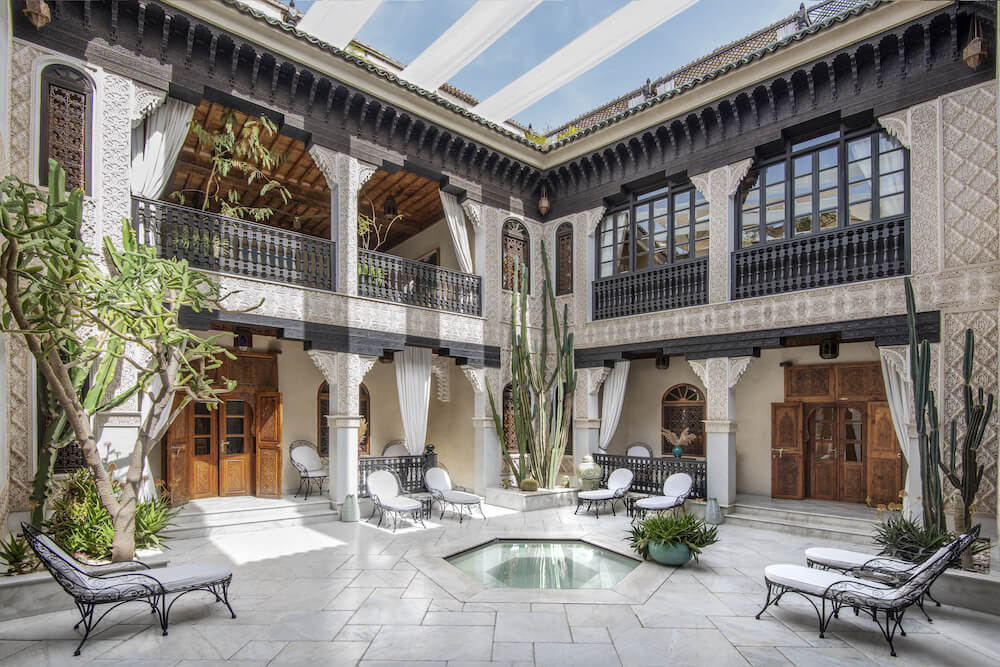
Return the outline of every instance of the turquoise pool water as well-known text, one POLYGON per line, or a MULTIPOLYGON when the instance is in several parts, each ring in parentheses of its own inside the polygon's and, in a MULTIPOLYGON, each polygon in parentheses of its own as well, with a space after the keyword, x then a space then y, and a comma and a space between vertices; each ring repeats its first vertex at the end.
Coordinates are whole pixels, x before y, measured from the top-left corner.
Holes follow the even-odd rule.
POLYGON ((611 589, 640 563, 636 560, 579 540, 551 541, 495 540, 483 545, 447 558, 450 563, 489 588, 554 589, 611 589))

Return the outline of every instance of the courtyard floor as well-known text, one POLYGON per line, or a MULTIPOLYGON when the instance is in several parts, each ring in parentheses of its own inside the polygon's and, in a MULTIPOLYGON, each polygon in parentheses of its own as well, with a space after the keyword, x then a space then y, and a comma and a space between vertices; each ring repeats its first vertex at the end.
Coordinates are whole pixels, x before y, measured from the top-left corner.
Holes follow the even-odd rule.
POLYGON ((833 622, 825 639, 818 639, 815 614, 806 602, 791 596, 758 620, 753 619, 763 602, 762 568, 776 562, 803 563, 802 550, 825 541, 737 526, 721 525, 719 543, 707 549, 700 562, 667 571, 656 587, 640 592, 641 604, 602 603, 599 595, 566 603, 544 602, 545 592, 525 593, 523 601, 469 602, 467 596, 445 590, 427 575, 442 571, 426 566, 446 544, 505 536, 590 535, 596 540, 623 539, 629 521, 622 516, 574 516, 570 507, 521 514, 487 507, 488 520, 432 520, 426 530, 407 529, 395 534, 365 523, 349 524, 336 522, 171 542, 170 564, 226 562, 235 569, 231 597, 238 619, 196 593, 180 600, 172 612, 169 636, 163 638, 151 615, 138 605, 126 605, 107 617, 77 659, 71 656, 79 637, 72 627, 78 618, 73 610, 0 623, 0 665, 52 665, 105 664, 151 666, 210 665, 329 665, 453 667, 534 665, 584 667, 691 665, 705 666, 744 665, 995 665, 1000 663, 999 618, 954 607, 929 608, 934 624, 927 624, 918 612, 906 617, 907 636, 896 640, 898 658, 893 658, 873 623, 848 613, 833 622))

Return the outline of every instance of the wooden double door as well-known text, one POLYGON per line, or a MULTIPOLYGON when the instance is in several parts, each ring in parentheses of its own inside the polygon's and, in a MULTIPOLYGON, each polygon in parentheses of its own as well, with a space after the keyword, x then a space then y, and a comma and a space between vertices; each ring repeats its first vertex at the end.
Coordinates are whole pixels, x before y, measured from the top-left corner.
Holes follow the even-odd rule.
POLYGON ((811 375, 813 381, 819 380, 812 394, 795 394, 803 388, 786 377, 786 399, 789 393, 801 400, 772 404, 772 496, 778 498, 811 498, 877 505, 900 501, 899 493, 902 488, 902 459, 877 366, 868 364, 797 367, 801 373, 811 375), (867 380, 858 382, 859 374, 867 380))

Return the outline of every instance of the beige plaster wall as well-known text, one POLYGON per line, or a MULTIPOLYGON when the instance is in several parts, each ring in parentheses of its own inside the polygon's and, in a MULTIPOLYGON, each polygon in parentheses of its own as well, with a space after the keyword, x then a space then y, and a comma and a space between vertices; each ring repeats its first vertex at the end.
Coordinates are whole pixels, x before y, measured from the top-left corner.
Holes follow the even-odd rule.
MULTIPOLYGON (((383 249, 387 253, 412 259, 416 259, 424 256, 435 249, 439 249, 440 266, 449 269, 460 270, 453 243, 445 220, 442 219, 426 229, 391 248, 383 249)), ((474 232, 466 221, 466 226, 471 250, 474 255, 474 232)))
POLYGON ((797 365, 867 361, 879 361, 878 350, 872 342, 841 344, 839 358, 829 361, 819 358, 818 346, 763 350, 759 359, 754 359, 736 387, 734 391, 736 431, 736 492, 771 496, 770 465, 771 417, 771 403, 784 401, 784 370, 779 364, 784 361, 790 361, 797 365))

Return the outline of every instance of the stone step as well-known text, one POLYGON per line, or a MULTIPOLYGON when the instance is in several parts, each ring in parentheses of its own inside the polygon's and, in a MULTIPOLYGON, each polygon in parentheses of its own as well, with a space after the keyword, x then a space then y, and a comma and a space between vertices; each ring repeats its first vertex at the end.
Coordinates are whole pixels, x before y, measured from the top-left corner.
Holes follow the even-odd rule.
POLYGON ((801 536, 833 539, 871 547, 873 534, 878 522, 873 519, 842 516, 813 511, 795 510, 735 503, 725 515, 725 521, 732 524, 767 529, 801 536))
POLYGON ((162 532, 164 538, 179 539, 258 531, 263 529, 296 526, 335 520, 339 518, 339 512, 331 507, 328 497, 318 497, 307 501, 282 502, 256 507, 234 502, 233 507, 225 507, 224 502, 216 502, 208 509, 186 507, 178 515, 171 526, 162 532))

